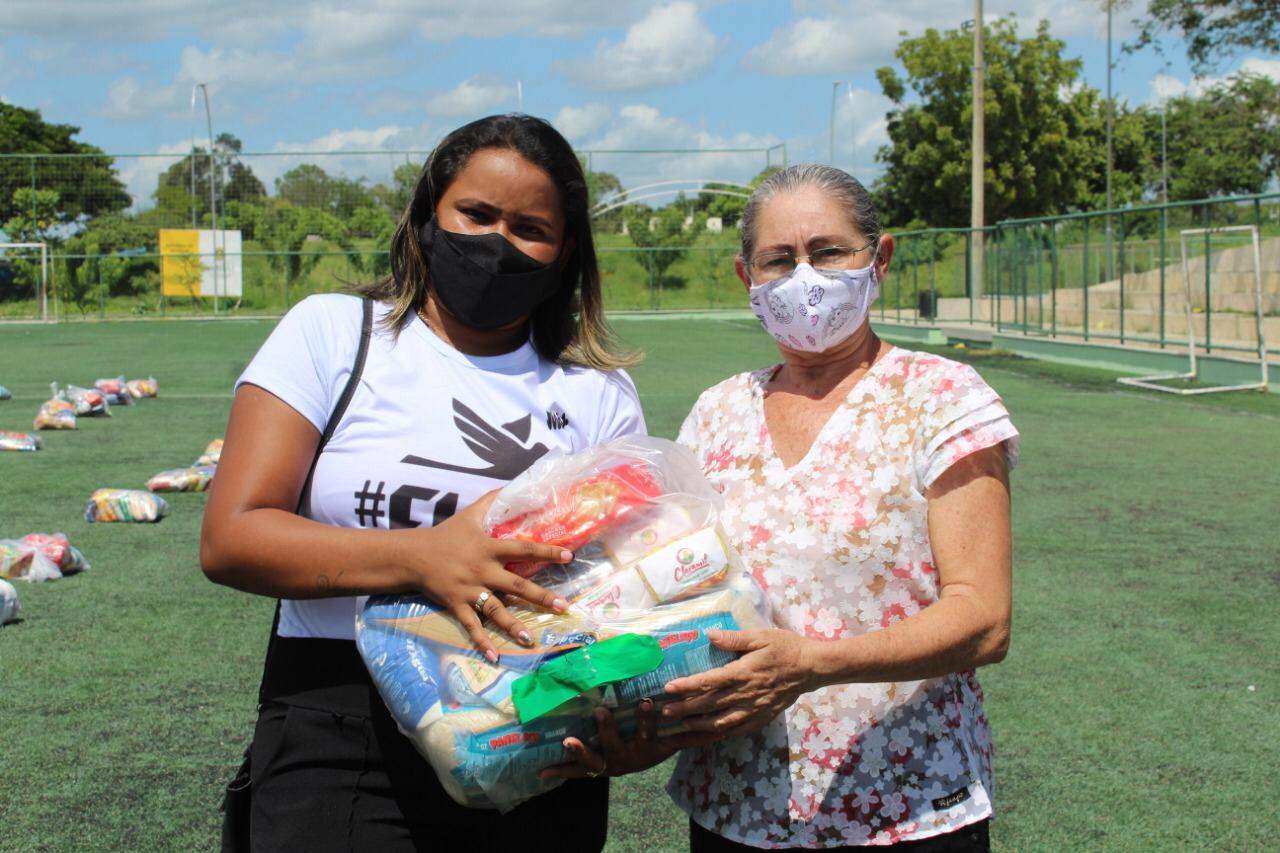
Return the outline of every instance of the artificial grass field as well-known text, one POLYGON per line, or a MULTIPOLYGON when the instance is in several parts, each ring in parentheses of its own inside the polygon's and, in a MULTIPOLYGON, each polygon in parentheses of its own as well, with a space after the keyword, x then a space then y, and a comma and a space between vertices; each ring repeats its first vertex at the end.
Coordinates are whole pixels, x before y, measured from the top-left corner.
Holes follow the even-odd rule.
MULTIPOLYGON (((1012 649, 1004 663, 981 670, 996 745, 997 815, 991 834, 997 850, 1254 850, 1275 845, 1280 744, 1280 537, 1276 533, 1280 399, 1254 393, 1185 399, 1121 389, 1110 374, 970 351, 944 350, 972 362, 1003 395, 1024 437, 1021 462, 1014 473, 1015 609, 1012 649)), ((0 380, 16 397, 0 404, 0 429, 27 430, 50 382, 86 384, 103 375, 157 376, 161 395, 103 419, 81 418, 79 431, 43 433, 46 449, 36 454, 0 453, 0 538, 65 530, 94 565, 86 574, 44 584, 18 584, 24 621, 0 629, 0 850, 208 850, 217 847, 220 795, 249 736, 272 603, 206 582, 198 568, 197 541, 204 495, 171 495, 172 515, 157 525, 89 525, 81 517, 84 500, 97 486, 138 487, 160 469, 189 464, 226 424, 232 382, 271 328, 269 320, 0 326, 0 380)), ((666 319, 616 322, 622 336, 649 356, 634 372, 653 434, 672 436, 699 390, 734 372, 776 361, 776 351, 753 321, 666 319)), ((687 824, 662 791, 666 768, 614 781, 610 851, 683 850, 687 824)))

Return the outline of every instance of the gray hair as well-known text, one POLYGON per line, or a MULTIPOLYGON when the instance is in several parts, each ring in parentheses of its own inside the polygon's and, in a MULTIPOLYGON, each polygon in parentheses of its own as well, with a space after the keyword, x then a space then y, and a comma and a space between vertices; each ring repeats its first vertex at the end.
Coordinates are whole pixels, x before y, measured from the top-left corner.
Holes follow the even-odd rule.
POLYGON ((750 260, 756 240, 756 220, 764 206, 777 195, 810 187, 820 190, 842 206, 851 222, 866 239, 877 245, 881 234, 881 228, 878 213, 866 188, 855 178, 843 170, 823 164, 796 164, 782 169, 766 178, 752 193, 746 204, 741 220, 742 258, 750 260))

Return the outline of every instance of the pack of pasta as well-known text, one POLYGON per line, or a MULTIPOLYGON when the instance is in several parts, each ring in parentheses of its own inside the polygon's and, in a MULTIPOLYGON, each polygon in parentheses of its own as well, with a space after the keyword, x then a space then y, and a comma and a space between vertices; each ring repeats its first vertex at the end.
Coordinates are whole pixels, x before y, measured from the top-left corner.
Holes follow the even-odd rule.
POLYGON ((550 453, 498 493, 484 521, 491 536, 559 545, 575 553, 569 564, 510 564, 507 568, 555 592, 571 604, 564 614, 516 604, 509 607, 534 635, 535 645, 528 649, 486 624, 500 660, 493 665, 478 653, 457 619, 420 595, 372 596, 357 621, 357 645, 396 723, 432 765, 446 791, 463 806, 506 810, 560 784, 538 777, 541 770, 569 759, 562 745, 565 736, 595 742, 594 708, 603 705, 612 709, 624 737, 634 730, 636 706, 646 697, 661 703, 666 682, 727 664, 736 656, 711 644, 708 631, 764 627, 769 623, 766 599, 728 543, 718 521, 721 501, 686 450, 664 439, 629 436, 571 456, 550 453))

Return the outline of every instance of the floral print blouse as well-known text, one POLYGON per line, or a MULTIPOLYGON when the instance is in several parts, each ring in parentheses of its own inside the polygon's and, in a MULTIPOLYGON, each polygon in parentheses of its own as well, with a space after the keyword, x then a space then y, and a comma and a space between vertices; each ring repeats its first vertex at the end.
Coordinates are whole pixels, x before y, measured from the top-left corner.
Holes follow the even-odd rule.
MULTIPOLYGON (((1016 462, 1019 438, 999 397, 971 367, 936 356, 895 347, 873 365, 829 418, 806 456, 789 470, 774 452, 764 417, 764 388, 777 367, 734 376, 703 393, 681 428, 679 442, 693 449, 707 477, 724 494, 723 526, 770 600, 776 625, 811 638, 833 640, 874 632, 910 616, 938 599, 939 586, 929 538, 925 491, 949 467, 970 453, 1003 443, 1010 466, 1016 462)), ((838 685, 807 693, 760 732, 681 753, 667 791, 702 826, 739 843, 766 848, 884 845, 950 832, 991 815, 993 794, 992 741, 977 678, 971 670, 921 681, 838 685)))

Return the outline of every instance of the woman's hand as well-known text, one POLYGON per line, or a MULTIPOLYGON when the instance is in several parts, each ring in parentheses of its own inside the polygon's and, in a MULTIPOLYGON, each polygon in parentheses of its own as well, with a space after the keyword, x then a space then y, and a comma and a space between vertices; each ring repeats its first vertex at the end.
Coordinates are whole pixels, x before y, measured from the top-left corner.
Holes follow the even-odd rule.
POLYGON ((422 532, 414 558, 415 586, 454 615, 476 646, 492 664, 498 662, 498 654, 484 625, 486 621, 527 647, 535 643, 525 625, 509 611, 504 601, 522 599, 534 606, 564 612, 569 603, 554 593, 505 569, 508 562, 538 562, 565 563, 573 558, 572 553, 559 547, 515 540, 502 540, 489 537, 483 526, 484 515, 497 493, 497 489, 435 527, 422 532))
POLYGON ((594 714, 598 729, 601 751, 594 751, 578 738, 568 737, 562 742, 572 760, 540 771, 541 778, 595 778, 602 775, 619 776, 641 771, 659 764, 685 745, 681 737, 659 738, 657 734, 659 719, 657 703, 650 699, 642 699, 637 709, 637 732, 633 738, 625 741, 620 737, 613 714, 607 708, 596 708, 594 714))
POLYGON ((683 720, 689 731, 686 740, 699 734, 713 734, 724 737, 748 734, 760 729, 793 704, 800 695, 815 688, 809 662, 811 641, 793 632, 779 629, 759 629, 740 631, 711 631, 708 637, 717 648, 744 653, 730 664, 696 675, 673 680, 666 685, 666 694, 681 698, 663 707, 662 715, 665 720, 683 720))

